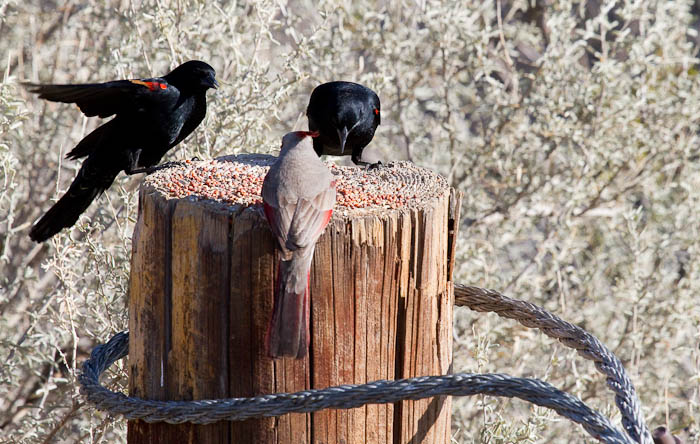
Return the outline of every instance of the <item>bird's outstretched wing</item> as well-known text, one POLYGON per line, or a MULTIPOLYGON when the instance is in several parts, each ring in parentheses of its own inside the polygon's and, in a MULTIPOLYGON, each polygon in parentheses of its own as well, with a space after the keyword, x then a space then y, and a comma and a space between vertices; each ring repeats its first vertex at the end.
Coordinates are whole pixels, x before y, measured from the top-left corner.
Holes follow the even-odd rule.
POLYGON ((82 112, 88 117, 97 116, 104 118, 116 114, 124 112, 136 112, 160 101, 165 97, 174 95, 179 96, 179 91, 162 78, 154 78, 152 79, 143 79, 123 80, 89 84, 64 84, 66 85, 24 83, 30 92, 39 94, 39 98, 45 99, 50 101, 68 103, 76 103, 82 112))

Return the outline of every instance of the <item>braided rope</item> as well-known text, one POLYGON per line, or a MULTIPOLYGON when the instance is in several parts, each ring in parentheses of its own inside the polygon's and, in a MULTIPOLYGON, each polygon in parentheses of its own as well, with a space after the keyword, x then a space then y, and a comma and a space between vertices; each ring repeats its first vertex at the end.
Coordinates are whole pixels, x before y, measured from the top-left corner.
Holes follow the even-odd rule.
POLYGON ((493 312, 502 317, 516 320, 526 327, 540 329, 546 335, 559 340, 562 344, 577 351, 583 358, 593 361, 598 371, 605 375, 607 385, 615 394, 615 401, 621 413, 623 427, 634 441, 645 444, 653 443, 651 435, 644 421, 639 400, 633 385, 619 359, 594 336, 577 326, 563 320, 536 305, 523 301, 509 298, 495 291, 477 287, 454 284, 455 305, 466 306, 473 310, 481 312, 493 312))
POLYGON ((367 404, 384 404, 407 400, 417 400, 441 395, 466 396, 481 394, 519 398, 554 410, 562 416, 582 425, 590 435, 605 443, 630 444, 629 438, 611 424, 608 419, 590 408, 577 398, 540 380, 513 377, 501 374, 458 374, 442 376, 428 376, 392 381, 382 380, 360 385, 343 385, 320 389, 243 398, 190 401, 153 401, 130 397, 108 390, 99 384, 99 375, 115 361, 127 355, 128 349, 128 332, 121 332, 114 336, 109 342, 94 349, 89 360, 83 366, 83 372, 79 377, 83 394, 99 409, 122 415, 129 420, 138 419, 148 422, 155 422, 208 424, 222 420, 244 420, 252 418, 276 416, 288 413, 307 413, 330 408, 339 409, 355 408, 367 404))
POLYGON ((429 376, 392 381, 378 381, 361 385, 345 385, 288 394, 276 394, 247 398, 189 401, 153 401, 136 398, 108 390, 100 385, 99 377, 111 364, 128 354, 128 332, 117 333, 107 344, 97 346, 84 364, 79 379, 81 391, 97 409, 121 415, 128 419, 139 419, 149 422, 164 421, 170 423, 189 422, 203 424, 224 420, 241 420, 258 417, 277 416, 292 412, 312 412, 328 408, 345 409, 358 407, 370 403, 391 403, 406 399, 415 400, 441 395, 464 396, 484 394, 522 399, 550 409, 580 425, 594 438, 607 443, 653 443, 652 439, 641 415, 641 407, 634 388, 621 363, 600 341, 580 328, 562 320, 536 305, 506 297, 495 291, 455 284, 455 303, 481 312, 492 311, 503 317, 514 319, 527 327, 540 329, 549 336, 558 339, 566 346, 577 350, 581 356, 594 362, 598 370, 605 375, 607 384, 614 391, 616 403, 622 414, 622 423, 629 437, 612 426, 609 420, 587 406, 579 399, 542 381, 499 374, 459 374, 440 376, 429 376))

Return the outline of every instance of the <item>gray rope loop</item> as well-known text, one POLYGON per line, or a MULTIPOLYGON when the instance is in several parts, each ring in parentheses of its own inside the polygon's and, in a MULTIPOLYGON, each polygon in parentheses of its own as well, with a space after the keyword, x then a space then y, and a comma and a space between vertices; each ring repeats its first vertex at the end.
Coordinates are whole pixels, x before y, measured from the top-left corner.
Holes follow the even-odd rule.
POLYGON ((291 412, 306 413, 330 408, 339 409, 349 409, 372 403, 377 404, 393 403, 403 400, 417 400, 441 395, 464 396, 483 394, 523 399, 543 407, 551 408, 559 414, 581 425, 592 436, 606 443, 628 444, 632 442, 627 436, 613 426, 606 417, 588 407, 579 399, 540 380, 514 377, 502 374, 470 374, 464 373, 441 376, 426 376, 392 381, 382 380, 360 385, 346 385, 289 393, 274 394, 254 397, 191 401, 151 401, 127 396, 108 390, 99 384, 99 375, 115 361, 125 356, 128 351, 128 332, 121 332, 114 336, 109 342, 94 349, 89 360, 83 366, 83 371, 79 378, 83 394, 99 409, 122 415, 130 420, 139 419, 147 422, 190 423, 205 424, 223 420, 243 420, 260 417, 277 416, 291 412))
POLYGON ((641 405, 633 385, 619 359, 603 344, 594 336, 577 326, 563 320, 536 305, 523 301, 509 298, 495 291, 477 287, 455 284, 455 304, 469 307, 470 309, 481 312, 494 312, 500 316, 516 320, 527 327, 540 329, 546 335, 559 340, 564 345, 575 350, 585 359, 593 361, 598 371, 606 376, 606 384, 614 392, 616 404, 621 413, 623 427, 635 443, 652 444, 653 440, 642 415, 641 405))
POLYGON ((120 415, 130 420, 139 419, 148 422, 157 422, 206 424, 223 420, 243 420, 252 418, 275 416, 293 412, 306 413, 329 408, 340 409, 353 408, 372 403, 377 404, 392 403, 403 400, 417 400, 441 395, 464 396, 483 394, 523 399, 539 406, 550 408, 562 416, 580 425, 594 438, 607 443, 651 443, 652 439, 641 415, 641 408, 635 390, 620 361, 596 338, 578 327, 562 320, 536 305, 508 298, 495 291, 456 284, 455 289, 455 303, 481 312, 492 311, 503 317, 514 319, 528 327, 541 329, 547 335, 558 339, 566 346, 577 350, 581 356, 594 362, 598 370, 605 375, 607 384, 615 394, 616 403, 622 414, 622 423, 627 434, 622 433, 611 424, 608 419, 590 408, 579 399, 540 380, 514 377, 502 374, 470 374, 464 373, 440 376, 428 376, 392 381, 377 381, 361 385, 347 385, 289 393, 284 393, 245 398, 187 401, 154 401, 131 397, 107 389, 99 383, 99 377, 111 364, 128 354, 128 332, 120 332, 105 344, 95 347, 78 377, 82 392, 97 409, 120 415))

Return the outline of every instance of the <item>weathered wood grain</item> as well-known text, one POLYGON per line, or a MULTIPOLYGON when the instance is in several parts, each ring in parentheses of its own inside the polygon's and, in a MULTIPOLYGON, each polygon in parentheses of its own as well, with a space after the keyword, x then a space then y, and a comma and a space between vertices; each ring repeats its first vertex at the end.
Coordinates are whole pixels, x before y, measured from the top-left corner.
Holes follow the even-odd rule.
MULTIPOLYGON (((162 400, 172 399, 163 384, 168 353, 170 328, 165 308, 169 305, 170 220, 173 205, 156 193, 149 193, 142 188, 139 198, 139 217, 134 231, 130 280, 129 323, 130 336, 129 349, 129 367, 130 371, 129 394, 147 399, 162 400)), ((154 444, 170 442, 177 437, 179 432, 166 423, 148 424, 142 421, 129 421, 127 439, 129 443, 154 444)))
MULTIPOLYGON (((311 275, 311 347, 306 360, 272 360, 266 356, 265 335, 272 310, 277 258, 274 241, 258 206, 224 205, 189 198, 168 200, 147 183, 141 190, 139 217, 134 235, 130 292, 130 394, 151 399, 199 399, 249 396, 415 376, 444 374, 451 371, 452 274, 461 195, 444 186, 411 208, 369 212, 337 212, 316 246, 311 275)), ((443 397, 434 399, 285 416, 203 426, 129 423, 129 443, 193 442, 222 443, 303 443, 326 444, 448 443, 450 439, 450 399, 443 397)))

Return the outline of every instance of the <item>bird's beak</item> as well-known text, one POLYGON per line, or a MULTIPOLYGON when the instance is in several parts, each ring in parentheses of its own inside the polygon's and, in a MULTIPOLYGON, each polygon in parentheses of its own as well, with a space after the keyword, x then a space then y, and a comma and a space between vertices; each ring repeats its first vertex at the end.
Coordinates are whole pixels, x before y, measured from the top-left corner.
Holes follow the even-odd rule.
POLYGON ((340 145, 341 155, 342 153, 343 155, 347 137, 349 132, 346 126, 341 129, 337 129, 340 145))
POLYGON ((216 79, 214 75, 209 75, 204 82, 205 86, 210 88, 217 89, 219 88, 219 84, 216 79))

